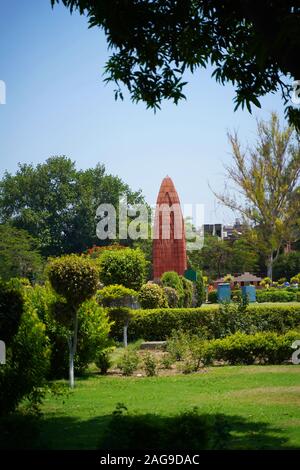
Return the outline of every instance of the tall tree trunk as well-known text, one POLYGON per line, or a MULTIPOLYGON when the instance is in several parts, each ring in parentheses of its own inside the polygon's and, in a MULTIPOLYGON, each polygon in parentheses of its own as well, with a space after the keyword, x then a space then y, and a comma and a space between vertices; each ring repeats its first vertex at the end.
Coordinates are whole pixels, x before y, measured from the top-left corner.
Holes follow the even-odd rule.
POLYGON ((267 275, 272 281, 273 267, 273 252, 272 252, 269 257, 267 263, 267 275))
POLYGON ((75 383, 74 376, 74 360, 76 352, 77 347, 78 325, 78 317, 77 312, 74 308, 74 328, 72 336, 70 337, 68 341, 69 349, 69 382, 70 388, 74 388, 75 383))
POLYGON ((74 388, 74 356, 73 349, 72 340, 70 337, 69 344, 69 384, 70 388, 74 388))
POLYGON ((128 329, 128 325, 129 321, 127 319, 126 321, 123 328, 123 339, 124 347, 127 347, 128 343, 128 339, 127 335, 128 329))

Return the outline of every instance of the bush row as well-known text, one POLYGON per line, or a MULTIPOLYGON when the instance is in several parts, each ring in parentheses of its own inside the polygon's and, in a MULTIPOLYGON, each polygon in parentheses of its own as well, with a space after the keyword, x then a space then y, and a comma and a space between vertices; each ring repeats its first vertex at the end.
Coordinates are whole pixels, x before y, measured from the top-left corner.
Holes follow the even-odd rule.
POLYGON ((233 365, 236 364, 250 364, 259 363, 280 364, 290 360, 293 352, 292 345, 294 341, 300 339, 300 332, 294 331, 290 331, 283 335, 279 335, 273 332, 260 332, 253 335, 249 335, 238 332, 233 335, 211 341, 207 343, 203 350, 203 361, 207 364, 217 360, 221 360, 233 365))
MULTIPOLYGON (((250 304, 245 312, 241 312, 236 304, 228 304, 230 305, 210 306, 199 308, 164 309, 138 310, 134 311, 128 330, 128 337, 130 341, 142 338, 147 341, 160 340, 164 340, 171 335, 172 330, 182 330, 194 334, 198 334, 200 329, 208 339, 220 338, 238 331, 242 331, 246 333, 253 333, 261 331, 271 331, 279 333, 284 333, 289 330, 297 328, 300 324, 300 304, 284 304, 280 305, 276 304, 250 304)), ((120 321, 116 321, 112 328, 111 333, 115 339, 121 340, 122 336, 122 325, 120 321)))
POLYGON ((233 365, 242 364, 280 364, 284 362, 290 362, 294 351, 292 347, 294 341, 300 339, 300 331, 290 331, 283 335, 279 335, 273 332, 261 332, 251 335, 239 332, 221 339, 210 340, 204 340, 194 335, 174 331, 167 343, 167 349, 173 360, 181 360, 180 366, 183 372, 187 373, 197 371, 200 367, 220 361, 233 365))

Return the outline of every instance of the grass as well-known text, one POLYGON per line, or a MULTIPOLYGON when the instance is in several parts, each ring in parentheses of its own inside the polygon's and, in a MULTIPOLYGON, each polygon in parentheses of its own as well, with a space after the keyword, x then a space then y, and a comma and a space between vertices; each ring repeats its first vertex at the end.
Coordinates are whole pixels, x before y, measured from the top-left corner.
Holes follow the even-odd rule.
POLYGON ((172 417, 182 411, 198 407, 200 413, 213 415, 224 414, 228 417, 231 439, 226 443, 226 448, 264 449, 300 448, 300 367, 291 365, 285 366, 231 366, 210 368, 200 373, 186 376, 180 375, 165 377, 115 377, 92 375, 77 380, 75 389, 67 398, 47 396, 43 406, 43 416, 40 428, 40 433, 35 445, 38 448, 63 449, 96 449, 100 438, 106 430, 117 403, 124 403, 130 412, 141 414, 149 413, 157 418, 172 417))

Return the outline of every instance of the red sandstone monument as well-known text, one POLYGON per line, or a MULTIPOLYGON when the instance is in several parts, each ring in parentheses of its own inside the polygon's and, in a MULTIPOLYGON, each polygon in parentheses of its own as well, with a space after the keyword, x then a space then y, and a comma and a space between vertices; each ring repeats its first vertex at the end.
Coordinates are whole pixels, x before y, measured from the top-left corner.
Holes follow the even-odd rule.
POLYGON ((153 251, 153 278, 159 278, 165 271, 175 271, 182 276, 187 268, 186 246, 185 237, 184 222, 180 205, 180 201, 175 187, 171 178, 167 176, 162 181, 157 200, 154 224, 153 251))

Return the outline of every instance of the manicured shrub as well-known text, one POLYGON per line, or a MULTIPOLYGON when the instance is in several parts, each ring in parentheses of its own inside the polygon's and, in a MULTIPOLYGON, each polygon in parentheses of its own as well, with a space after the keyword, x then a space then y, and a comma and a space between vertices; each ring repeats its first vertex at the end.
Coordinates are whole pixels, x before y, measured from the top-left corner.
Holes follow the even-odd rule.
POLYGON ((169 287, 165 286, 167 287, 163 287, 163 289, 167 299, 167 301, 169 308, 174 308, 178 307, 179 301, 179 296, 175 288, 169 287))
POLYGON ((127 335, 129 322, 132 315, 132 308, 135 304, 138 296, 137 292, 132 289, 127 288, 122 285, 110 285, 98 291, 97 296, 98 302, 104 306, 109 307, 109 314, 113 321, 121 321, 123 328, 123 342, 125 347, 127 347, 127 335))
POLYGON ((168 307, 168 303, 166 295, 162 287, 156 284, 148 282, 148 283, 143 285, 138 295, 138 300, 141 306, 141 308, 145 309, 160 308, 168 307))
MULTIPOLYGON (((248 333, 254 333, 257 331, 271 331, 279 333, 284 333, 289 330, 299 327, 300 323, 300 305, 296 304, 265 304, 249 304, 245 312, 236 311, 237 306, 231 305, 227 311, 223 309, 220 314, 220 308, 216 305, 208 306, 204 306, 200 308, 180 309, 166 309, 138 310, 133 312, 130 327, 129 337, 130 341, 142 338, 146 341, 165 340, 170 336, 173 330, 182 330, 194 334, 198 334, 199 330, 206 332, 206 336, 210 339, 223 337, 227 334, 233 333, 239 329, 248 333), (237 320, 234 319, 237 314, 237 320)), ((122 336, 122 323, 116 322, 112 327, 111 333, 114 338, 119 340, 122 336)))
POLYGON ((48 339, 45 334, 45 327, 38 317, 34 308, 29 304, 25 302, 24 307, 24 311, 21 317, 18 330, 10 340, 7 348, 6 361, 5 366, 0 366, 0 415, 3 415, 11 411, 15 410, 19 403, 26 398, 35 410, 42 399, 44 392, 45 379, 49 368, 50 352, 48 339))
POLYGON ((74 361, 77 348, 78 332, 78 310, 81 305, 95 294, 99 283, 99 272, 95 264, 89 259, 82 256, 74 255, 66 255, 59 258, 53 259, 49 262, 47 269, 48 277, 53 288, 58 295, 63 296, 66 301, 65 306, 62 302, 58 301, 58 305, 64 308, 56 309, 56 312, 60 312, 62 316, 56 316, 56 320, 61 322, 63 326, 69 330, 66 338, 69 349, 69 377, 70 387, 74 388, 74 361))
POLYGON ((93 296, 96 292, 99 281, 99 272, 95 264, 85 257, 76 255, 66 255, 61 257, 52 259, 47 268, 48 277, 55 292, 66 299, 69 305, 76 308, 82 303, 93 296))
POLYGON ((257 302, 261 303, 264 302, 288 302, 297 301, 297 292, 293 291, 288 291, 284 289, 263 289, 261 290, 257 290, 256 294, 256 298, 257 302))
POLYGON ((128 376, 133 374, 138 368, 140 360, 137 351, 133 349, 126 348, 123 353, 119 359, 117 366, 121 371, 123 375, 128 376))
POLYGON ((256 333, 255 335, 248 335, 238 332, 228 337, 207 342, 206 347, 203 351, 203 361, 209 357, 209 363, 215 360, 228 362, 230 364, 249 364, 260 363, 279 364, 290 360, 293 352, 292 343, 299 338, 299 332, 295 331, 291 331, 283 335, 279 335, 273 332, 256 333))
POLYGON ((106 286, 114 284, 118 284, 138 291, 145 282, 148 264, 148 263, 143 252, 138 248, 136 249, 126 248, 124 249, 111 251, 107 250, 103 252, 98 261, 100 269, 100 280, 106 286))
POLYGON ((179 366, 182 372, 187 373, 196 372, 202 365, 212 364, 216 361, 223 361, 230 364, 253 364, 257 363, 266 364, 280 364, 284 362, 290 361, 293 353, 292 344, 295 340, 299 339, 299 331, 290 331, 283 335, 279 335, 273 332, 261 332, 250 335, 239 332, 221 339, 209 340, 205 340, 193 335, 186 333, 177 333, 168 340, 168 345, 174 352, 174 343, 176 346, 176 350, 181 352, 179 366))
POLYGON ((194 290, 193 283, 189 280, 184 277, 185 276, 180 276, 180 277, 182 284, 184 296, 183 299, 183 307, 192 307, 193 295, 193 288, 194 290))
POLYGON ((143 359, 143 367, 147 376, 153 376, 157 375, 157 362, 153 354, 149 353, 146 353, 143 359))
POLYGON ((178 274, 179 273, 172 271, 168 271, 170 272, 166 272, 161 276, 161 280, 163 284, 163 286, 167 287, 171 287, 173 288, 177 291, 179 298, 179 306, 183 306, 184 302, 184 290, 182 282, 182 280, 178 274))

